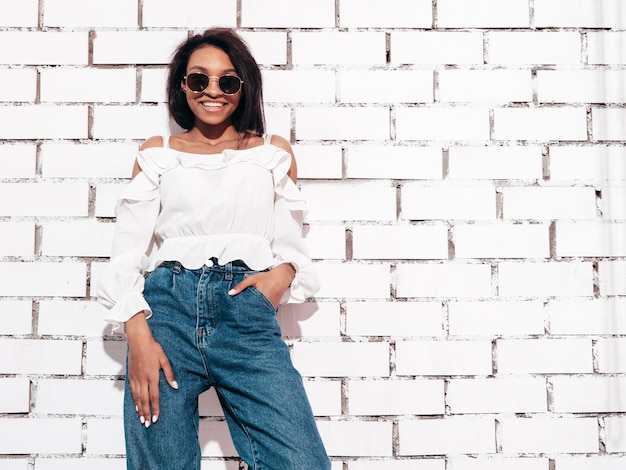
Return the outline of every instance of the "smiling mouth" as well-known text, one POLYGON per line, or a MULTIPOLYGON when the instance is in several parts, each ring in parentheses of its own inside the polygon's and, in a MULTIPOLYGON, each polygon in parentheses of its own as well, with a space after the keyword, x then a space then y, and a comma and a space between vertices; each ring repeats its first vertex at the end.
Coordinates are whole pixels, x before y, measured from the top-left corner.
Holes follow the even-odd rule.
POLYGON ((215 108, 213 109, 221 108, 227 105, 227 103, 211 102, 202 102, 199 104, 203 107, 208 108, 215 108))

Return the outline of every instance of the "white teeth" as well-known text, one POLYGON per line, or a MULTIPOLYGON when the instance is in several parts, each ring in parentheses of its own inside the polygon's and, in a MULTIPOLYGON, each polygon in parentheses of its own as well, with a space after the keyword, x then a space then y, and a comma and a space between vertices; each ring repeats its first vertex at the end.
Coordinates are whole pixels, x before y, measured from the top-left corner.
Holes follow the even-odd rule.
POLYGON ((201 102, 203 103, 199 103, 204 107, 221 107, 225 105, 224 103, 208 102, 201 102))

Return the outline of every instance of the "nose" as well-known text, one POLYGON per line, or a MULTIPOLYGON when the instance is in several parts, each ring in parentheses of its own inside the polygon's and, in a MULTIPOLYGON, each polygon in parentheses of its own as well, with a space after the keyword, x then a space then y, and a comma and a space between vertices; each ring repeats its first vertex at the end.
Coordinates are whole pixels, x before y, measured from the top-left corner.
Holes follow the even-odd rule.
POLYGON ((207 94, 211 96, 216 96, 223 93, 219 85, 219 77, 214 76, 210 76, 208 79, 209 81, 207 87, 204 92, 207 94))

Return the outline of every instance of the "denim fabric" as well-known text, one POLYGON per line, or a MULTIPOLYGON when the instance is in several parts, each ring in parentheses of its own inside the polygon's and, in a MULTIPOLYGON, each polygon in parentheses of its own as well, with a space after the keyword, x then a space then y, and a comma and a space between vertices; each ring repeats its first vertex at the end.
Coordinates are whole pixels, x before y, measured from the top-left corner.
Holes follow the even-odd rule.
POLYGON ((144 294, 154 314, 148 321, 154 337, 162 346, 172 365, 180 389, 172 390, 161 373, 160 388, 160 419, 147 429, 139 421, 127 380, 124 407, 127 468, 134 470, 199 470, 201 456, 198 435, 198 395, 211 387, 216 388, 236 450, 251 470, 330 470, 330 464, 316 426, 300 375, 292 365, 288 347, 282 339, 275 308, 261 292, 252 287, 235 296, 228 295, 228 291, 247 276, 256 273, 240 262, 229 263, 224 266, 208 266, 195 270, 186 269, 176 262, 165 262, 147 277, 144 294))

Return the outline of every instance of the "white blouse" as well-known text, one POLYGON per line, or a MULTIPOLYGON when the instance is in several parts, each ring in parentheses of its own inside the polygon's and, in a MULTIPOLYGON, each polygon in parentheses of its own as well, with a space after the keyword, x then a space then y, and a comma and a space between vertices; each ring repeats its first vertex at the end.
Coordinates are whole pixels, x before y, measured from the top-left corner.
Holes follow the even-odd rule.
POLYGON ((109 309, 108 321, 114 324, 114 332, 123 332, 123 323, 142 310, 149 317, 152 311, 143 296, 145 274, 152 271, 163 261, 178 261, 187 269, 197 269, 211 262, 209 258, 216 257, 220 265, 241 258, 252 270, 262 270, 283 263, 292 263, 297 273, 280 302, 302 302, 318 290, 319 283, 302 237, 302 226, 307 207, 306 201, 288 174, 291 163, 291 154, 270 143, 271 136, 266 136, 264 145, 242 150, 226 150, 218 154, 191 154, 169 148, 164 137, 164 147, 149 148, 138 153, 137 161, 142 171, 135 176, 116 206, 115 212, 117 219, 110 261, 100 277, 96 290, 97 300, 109 309))

